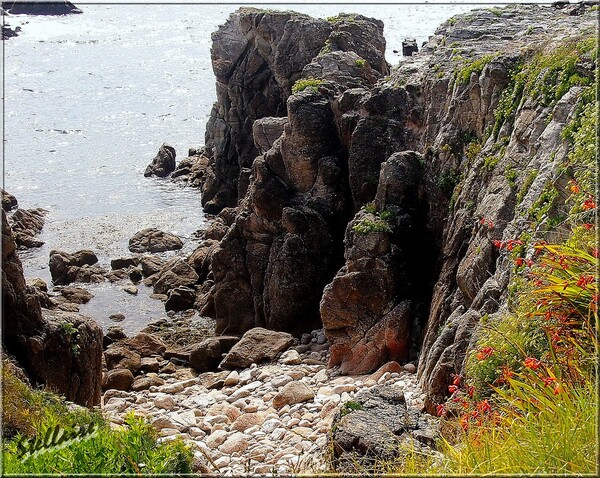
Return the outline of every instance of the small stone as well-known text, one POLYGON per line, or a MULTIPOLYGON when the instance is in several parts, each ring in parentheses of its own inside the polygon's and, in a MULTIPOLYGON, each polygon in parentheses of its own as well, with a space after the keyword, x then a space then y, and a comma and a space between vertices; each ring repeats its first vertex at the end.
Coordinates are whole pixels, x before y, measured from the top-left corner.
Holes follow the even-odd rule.
POLYGON ((297 365, 301 363, 301 358, 299 354, 296 350, 292 349, 285 351, 281 356, 279 360, 282 363, 288 365, 297 365))
POLYGON ((227 438, 228 433, 223 430, 216 430, 210 434, 204 441, 209 448, 214 449, 218 448, 222 443, 224 443, 227 438))
POLYGON ((242 433, 236 432, 230 437, 221 445, 219 446, 219 450, 224 453, 229 454, 236 452, 240 453, 246 450, 249 445, 248 441, 248 437, 242 433))
POLYGON ((239 382, 239 373, 236 371, 231 371, 228 376, 225 378, 224 383, 225 386, 233 386, 238 384, 239 382))
POLYGON ((301 382, 290 382, 284 386, 281 390, 273 399, 273 406, 277 409, 282 409, 284 406, 303 402, 311 400, 314 398, 314 392, 303 383, 301 382))
POLYGON ((109 319, 116 322, 120 322, 124 320, 125 319, 125 315, 120 313, 115 313, 117 314, 111 314, 109 317, 109 319))
POLYGON ((412 374, 416 373, 417 369, 417 367, 412 363, 408 363, 403 366, 404 370, 412 374))
POLYGON ((136 286, 132 285, 131 286, 127 286, 122 289, 129 294, 133 295, 137 295, 138 293, 138 289, 136 286))
POLYGON ((156 397, 154 400, 154 405, 158 408, 160 408, 168 410, 173 410, 177 405, 174 399, 169 395, 163 395, 156 397))

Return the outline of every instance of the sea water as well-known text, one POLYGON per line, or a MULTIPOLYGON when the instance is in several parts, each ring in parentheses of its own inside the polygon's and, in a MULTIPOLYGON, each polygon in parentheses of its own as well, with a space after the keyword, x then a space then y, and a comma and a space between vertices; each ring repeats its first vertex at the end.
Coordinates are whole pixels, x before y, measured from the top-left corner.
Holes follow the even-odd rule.
MULTIPOLYGON (((206 227, 207 221, 200 207, 200 191, 161 178, 144 178, 143 172, 164 141, 176 148, 178 161, 186 157, 189 148, 201 146, 211 107, 216 98, 215 82, 210 59, 211 35, 238 6, 234 5, 84 5, 83 14, 54 17, 34 16, 7 16, 11 27, 22 26, 21 35, 4 42, 5 113, 4 118, 4 188, 18 198, 20 207, 48 209, 45 227, 40 236, 45 246, 22 253, 26 277, 40 277, 49 282, 48 257, 52 248, 70 252, 89 248, 97 253, 100 264, 108 268, 112 258, 128 256, 127 239, 143 228, 154 227, 180 235, 186 244, 184 252, 190 252, 197 246, 192 233, 206 227)), ((474 7, 467 5, 281 5, 268 5, 269 9, 294 10, 322 18, 344 12, 376 17, 384 21, 388 62, 393 65, 401 61, 402 39, 413 36, 420 46, 445 19, 474 7)), ((129 295, 118 286, 107 284, 87 286, 96 296, 81 310, 105 326, 110 325, 109 314, 124 313, 128 319, 121 324, 131 334, 150 321, 165 316, 162 302, 148 298, 151 289, 141 286, 138 296, 129 295)))

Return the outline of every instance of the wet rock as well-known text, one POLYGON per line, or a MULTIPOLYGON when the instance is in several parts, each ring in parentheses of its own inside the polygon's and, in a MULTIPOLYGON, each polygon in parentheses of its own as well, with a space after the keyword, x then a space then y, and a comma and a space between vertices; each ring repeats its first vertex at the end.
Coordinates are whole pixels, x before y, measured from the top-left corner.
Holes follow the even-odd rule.
POLYGON ((293 344, 294 340, 290 334, 283 332, 277 332, 257 327, 245 333, 240 340, 236 343, 225 357, 219 366, 221 369, 243 368, 248 367, 253 363, 259 363, 265 361, 272 360, 281 352, 293 344))
POLYGON ((203 183, 205 179, 205 174, 209 161, 209 160, 203 153, 204 150, 200 151, 196 151, 190 148, 189 156, 183 160, 179 162, 175 170, 171 175, 171 178, 178 181, 185 181, 190 187, 200 187, 203 183))
POLYGON ((126 286, 122 289, 126 292, 131 295, 137 295, 138 293, 138 289, 136 286, 132 285, 128 286, 126 286))
POLYGON ((137 257, 128 257, 126 258, 118 258, 111 260, 111 267, 113 270, 118 269, 128 268, 132 266, 137 267, 141 260, 137 257))
MULTIPOLYGON (((151 253, 162 252, 172 250, 178 250, 182 248, 183 244, 180 238, 172 234, 161 231, 155 228, 149 228, 139 231, 130 238, 129 243, 129 250, 134 253, 153 252, 151 253)), ((144 259, 142 259, 142 267, 144 267, 144 259)))
POLYGON ((88 302, 95 296, 87 290, 82 288, 76 287, 60 287, 60 294, 66 299, 70 302, 78 304, 84 304, 88 302))
POLYGON ((109 317, 109 319, 116 322, 120 322, 124 320, 125 320, 125 315, 120 313, 114 313, 116 314, 111 314, 109 317))
POLYGON ((412 56, 413 54, 418 52, 418 48, 416 40, 413 38, 407 38, 402 41, 402 55, 405 56, 412 56))
POLYGON ((158 274, 153 286, 154 288, 154 292, 158 294, 167 294, 169 290, 179 287, 192 287, 199 279, 198 275, 192 267, 180 257, 175 257, 166 262, 158 274))
POLYGON ((180 311, 187 310, 193 308, 196 296, 196 291, 188 287, 179 286, 173 289, 169 290, 165 304, 165 310, 180 311))
POLYGON ((165 261, 158 256, 146 255, 141 258, 140 261, 141 266, 144 277, 148 277, 153 275, 157 273, 161 270, 165 263, 165 261))
POLYGON ((96 265, 98 259, 94 252, 89 250, 81 250, 71 254, 61 251, 53 250, 50 253, 49 266, 54 285, 66 285, 72 282, 99 282, 105 280, 103 275, 106 271, 96 265))
POLYGON ((0 190, 2 197, 2 209, 6 212, 8 212, 18 207, 18 202, 15 196, 0 188, 0 190))
POLYGON ((47 284, 43 279, 36 277, 37 278, 32 278, 28 280, 27 281, 27 285, 30 286, 34 287, 42 291, 43 292, 48 292, 48 288, 47 284))
POLYGON ((42 231, 45 220, 44 219, 48 211, 40 208, 34 209, 24 209, 18 208, 13 214, 10 219, 11 225, 17 245, 25 248, 40 247, 45 243, 34 237, 42 231))
POLYGON ((163 142, 157 154, 150 165, 148 165, 144 173, 145 177, 155 176, 160 177, 165 177, 175 170, 176 164, 176 153, 174 148, 163 142))

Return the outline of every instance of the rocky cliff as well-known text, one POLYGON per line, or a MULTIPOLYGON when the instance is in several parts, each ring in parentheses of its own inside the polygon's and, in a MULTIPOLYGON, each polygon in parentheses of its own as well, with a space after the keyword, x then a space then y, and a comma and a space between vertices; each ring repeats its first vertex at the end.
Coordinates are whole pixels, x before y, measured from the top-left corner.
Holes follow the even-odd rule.
POLYGON ((383 23, 353 14, 318 21, 298 14, 240 9, 213 36, 213 65, 217 79, 218 97, 206 133, 207 172, 203 186, 203 203, 207 212, 221 212, 216 220, 224 235, 218 244, 211 243, 210 267, 197 306, 217 319, 217 332, 239 333, 256 326, 299 333, 322 323, 331 345, 331 363, 349 374, 369 373, 388 360, 405 361, 419 357, 419 378, 432 403, 442 401, 452 374, 461 374, 466 351, 482 317, 506 309, 513 262, 506 252, 528 237, 541 237, 560 213, 564 197, 557 193, 569 144, 562 133, 580 111, 581 99, 593 80, 596 65, 593 53, 597 16, 586 4, 573 7, 513 6, 502 9, 482 9, 447 20, 421 51, 390 72, 384 58, 383 23))
POLYGON ((82 315, 55 310, 42 309, 35 288, 26 285, 21 262, 17 254, 17 246, 13 232, 7 220, 4 210, 2 210, 2 345, 4 350, 13 355, 27 373, 31 381, 37 385, 42 385, 76 403, 87 406, 99 405, 100 401, 102 346, 102 329, 96 324, 82 315))

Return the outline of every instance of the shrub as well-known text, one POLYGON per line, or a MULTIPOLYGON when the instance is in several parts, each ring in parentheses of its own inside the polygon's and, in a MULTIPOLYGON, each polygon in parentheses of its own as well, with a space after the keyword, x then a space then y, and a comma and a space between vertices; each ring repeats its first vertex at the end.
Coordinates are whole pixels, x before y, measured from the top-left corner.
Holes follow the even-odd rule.
POLYGON ((495 54, 486 55, 474 60, 471 62, 466 64, 459 70, 455 74, 456 82, 460 85, 468 84, 472 74, 475 73, 478 75, 482 72, 486 65, 495 59, 499 55, 495 54))
POLYGON ((387 233, 392 232, 390 227, 388 223, 380 219, 371 220, 366 217, 353 226, 353 231, 354 231, 360 234, 380 233, 384 232, 387 233))
POLYGON ((364 59, 360 58, 355 61, 355 66, 359 67, 360 68, 364 68, 366 65, 366 61, 364 59))

